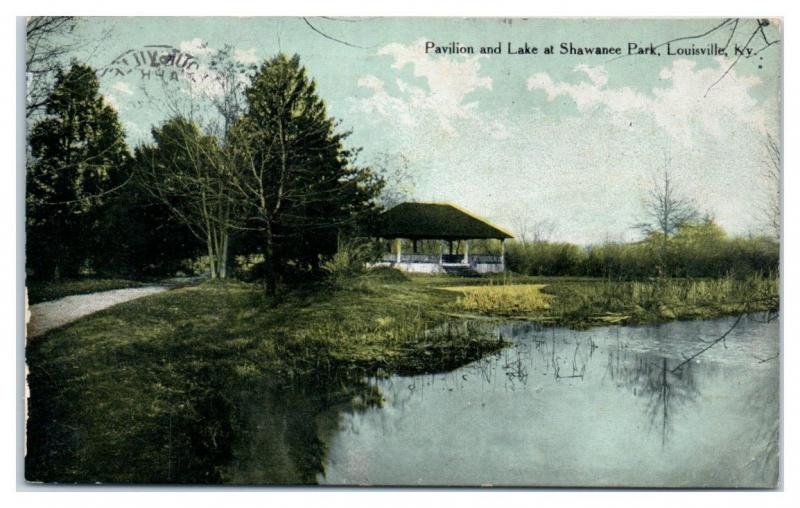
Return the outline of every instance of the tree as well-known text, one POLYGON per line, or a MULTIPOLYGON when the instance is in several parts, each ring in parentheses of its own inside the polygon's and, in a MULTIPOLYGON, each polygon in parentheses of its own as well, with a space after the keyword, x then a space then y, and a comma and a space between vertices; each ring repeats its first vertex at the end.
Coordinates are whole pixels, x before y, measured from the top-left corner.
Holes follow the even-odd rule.
POLYGON ((697 219, 698 213, 692 201, 680 195, 680 191, 674 183, 669 165, 668 158, 660 175, 654 180, 645 205, 645 212, 646 220, 636 225, 646 236, 656 241, 659 247, 661 268, 666 269, 669 239, 678 231, 680 227, 697 219))
POLYGON ((414 182, 409 170, 409 162, 407 157, 401 153, 393 154, 385 152, 378 154, 373 164, 376 172, 384 180, 384 185, 379 199, 382 206, 387 209, 410 199, 415 187, 414 182))
POLYGON ((231 185, 233 177, 227 171, 231 166, 226 164, 223 148, 216 137, 202 133, 196 124, 182 117, 174 117, 151 131, 156 144, 151 146, 143 145, 136 149, 136 168, 137 182, 171 213, 174 218, 187 227, 196 238, 206 246, 212 278, 226 279, 231 229, 239 216, 231 185))
POLYGON ((276 297, 278 272, 289 259, 318 269, 320 256, 332 255, 336 250, 337 238, 342 231, 357 227, 361 219, 377 210, 374 202, 383 182, 368 169, 354 166, 356 151, 344 149, 343 142, 348 133, 337 133, 335 120, 328 117, 325 105, 316 92, 316 85, 308 76, 297 55, 291 58, 280 54, 262 64, 246 92, 248 110, 231 130, 228 145, 238 168, 233 183, 241 200, 249 207, 247 227, 258 233, 265 259, 265 289, 270 296, 276 297))
POLYGON ((99 92, 99 84, 94 70, 87 65, 73 64, 67 73, 58 70, 54 88, 48 98, 44 117, 32 127, 29 137, 31 159, 28 164, 26 204, 28 265, 37 277, 49 278, 76 275, 98 245, 98 221, 113 192, 127 182, 130 157, 116 111, 105 102, 99 92))
POLYGON ((549 241, 557 229, 557 225, 554 221, 546 219, 535 219, 535 214, 527 204, 522 204, 515 209, 511 220, 516 237, 521 243, 530 242, 539 243, 549 241))
POLYGON ((29 119, 36 112, 43 111, 49 94, 52 81, 56 73, 60 68, 66 55, 74 49, 75 43, 68 38, 77 25, 77 19, 69 16, 42 16, 29 18, 26 28, 26 58, 27 92, 26 115, 29 119))
POLYGON ((212 52, 207 64, 202 64, 203 78, 174 82, 162 82, 163 89, 160 97, 152 97, 143 89, 153 104, 157 104, 170 119, 160 128, 152 131, 157 145, 137 149, 137 180, 173 218, 185 226, 204 245, 208 255, 211 278, 227 278, 234 234, 242 232, 240 202, 231 195, 231 184, 236 178, 231 174, 237 170, 230 157, 232 151, 228 149, 229 131, 247 108, 245 91, 250 81, 250 74, 257 66, 240 63, 234 58, 235 48, 227 44, 222 50, 212 52))
POLYGON ((221 140, 226 140, 230 129, 246 110, 247 103, 246 90, 250 82, 250 73, 256 71, 256 66, 242 63, 234 59, 235 48, 230 45, 225 45, 222 50, 216 52, 210 59, 209 66, 212 81, 215 86, 213 91, 204 93, 207 99, 213 105, 221 120, 221 126, 218 135, 221 140))
MULTIPOLYGON (((204 254, 205 243, 196 238, 187 227, 176 219, 168 206, 157 199, 135 178, 129 184, 122 187, 103 214, 98 233, 106 241, 92 258, 92 266, 99 273, 126 277, 159 276, 170 276, 187 268, 186 262, 204 254)), ((134 171, 138 162, 134 161, 134 171)))
POLYGON ((763 176, 768 187, 766 193, 766 198, 762 210, 763 218, 769 232, 775 239, 780 240, 781 236, 781 185, 782 155, 780 147, 777 141, 771 135, 767 135, 765 146, 768 155, 768 159, 763 171, 763 176))

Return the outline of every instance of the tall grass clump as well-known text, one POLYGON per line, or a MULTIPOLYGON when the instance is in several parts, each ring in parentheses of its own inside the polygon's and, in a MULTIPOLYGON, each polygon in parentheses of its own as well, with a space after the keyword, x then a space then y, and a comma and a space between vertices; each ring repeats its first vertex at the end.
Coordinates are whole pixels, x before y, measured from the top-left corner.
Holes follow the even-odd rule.
POLYGON ((339 242, 337 252, 330 258, 323 261, 320 265, 322 270, 326 273, 328 281, 333 287, 341 287, 345 286, 353 279, 366 271, 368 263, 376 259, 376 250, 374 245, 370 241, 349 240, 339 242))
POLYGON ((554 295, 548 314, 564 322, 588 322, 613 319, 634 322, 641 322, 683 318, 700 318, 720 315, 767 310, 777 310, 779 303, 779 281, 775 275, 763 276, 753 274, 742 278, 731 275, 713 279, 664 278, 642 281, 616 281, 610 280, 549 286, 544 290, 554 295))
POLYGON ((446 290, 462 293, 456 301, 456 306, 461 309, 471 311, 500 315, 510 315, 526 313, 544 310, 549 308, 552 296, 541 292, 545 286, 541 284, 510 284, 506 285, 466 286, 443 287, 446 290))

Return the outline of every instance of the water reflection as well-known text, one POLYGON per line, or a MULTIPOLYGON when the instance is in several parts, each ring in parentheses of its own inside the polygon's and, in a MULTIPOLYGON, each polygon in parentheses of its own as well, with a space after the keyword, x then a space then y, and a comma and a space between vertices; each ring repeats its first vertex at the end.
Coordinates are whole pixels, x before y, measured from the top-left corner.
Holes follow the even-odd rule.
POLYGON ((660 432, 662 446, 665 445, 676 414, 680 409, 697 400, 700 394, 695 381, 692 364, 688 364, 677 372, 673 372, 670 362, 666 357, 650 356, 639 356, 632 361, 620 361, 624 353, 611 350, 608 354, 607 371, 611 379, 617 381, 617 385, 631 390, 633 394, 646 400, 645 411, 650 423, 650 429, 660 432))
POLYGON ((515 346, 446 374, 389 378, 371 381, 384 393, 384 407, 346 415, 330 443, 329 460, 318 481, 337 484, 512 485, 745 486, 770 486, 776 481, 778 462, 778 362, 761 362, 777 353, 778 329, 776 321, 745 318, 732 330, 733 317, 714 321, 673 323, 651 327, 611 327, 577 331, 520 323, 502 327, 501 332, 515 346), (696 352, 730 329, 724 342, 696 356, 696 352))
MULTIPOLYGON (((675 413, 688 404, 694 402, 700 395, 695 380, 692 364, 670 359, 664 356, 630 352, 626 344, 616 341, 603 353, 607 356, 606 375, 615 385, 630 390, 634 395, 647 401, 643 408, 649 420, 651 430, 657 430, 661 437, 662 446, 666 443, 675 413)), ((498 360, 489 358, 475 364, 485 382, 491 382, 496 370, 506 376, 504 387, 511 390, 527 383, 530 368, 557 381, 575 379, 583 381, 587 371, 587 367, 598 347, 593 334, 569 336, 569 331, 552 328, 547 329, 533 322, 511 325, 509 337, 528 337, 528 340, 518 340, 514 348, 504 351, 498 360)))
POLYGON ((379 405, 380 395, 375 386, 353 380, 331 378, 324 381, 319 380, 291 385, 278 385, 265 381, 260 390, 248 391, 245 395, 250 399, 239 404, 239 423, 233 444, 232 459, 223 470, 223 478, 226 483, 258 485, 271 484, 304 484, 315 483, 317 475, 324 472, 324 463, 327 458, 326 441, 330 440, 331 435, 339 430, 339 415, 379 405))

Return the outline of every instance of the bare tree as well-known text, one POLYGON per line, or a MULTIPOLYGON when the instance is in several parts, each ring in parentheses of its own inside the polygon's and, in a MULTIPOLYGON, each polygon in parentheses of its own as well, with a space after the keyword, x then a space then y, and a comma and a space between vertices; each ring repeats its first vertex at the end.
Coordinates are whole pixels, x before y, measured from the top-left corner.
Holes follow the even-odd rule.
POLYGON ((781 236, 781 187, 782 155, 780 146, 776 140, 772 135, 768 134, 764 144, 768 155, 768 159, 764 167, 763 175, 768 187, 766 191, 765 201, 762 207, 762 215, 767 228, 776 239, 780 240, 781 236))
POLYGON ((60 68, 69 53, 74 50, 76 43, 70 39, 70 35, 74 30, 78 22, 75 17, 67 16, 43 16, 30 18, 27 23, 26 32, 27 53, 26 58, 27 90, 26 116, 30 118, 35 112, 42 110, 47 100, 56 70, 60 68))
POLYGON ((235 177, 229 173, 234 166, 228 164, 224 149, 215 136, 202 133, 196 124, 186 118, 176 117, 166 122, 160 129, 153 129, 156 146, 142 146, 137 149, 137 179, 148 193, 168 208, 173 216, 190 230, 207 248, 211 278, 227 278, 227 266, 230 236, 240 218, 240 207, 234 198, 231 183, 235 177))
POLYGON ((234 163, 233 152, 228 145, 230 130, 246 109, 245 91, 250 81, 249 72, 256 67, 244 64, 233 59, 234 47, 227 45, 223 49, 213 53, 204 69, 202 80, 197 81, 187 80, 176 82, 161 81, 162 93, 159 98, 149 95, 146 88, 141 88, 151 103, 164 110, 171 119, 160 128, 153 131, 158 147, 142 147, 137 151, 139 180, 152 196, 165 205, 176 219, 187 227, 207 248, 211 278, 226 279, 231 237, 239 230, 247 229, 244 224, 244 204, 235 194, 236 188, 233 184, 241 179, 234 173, 241 168, 234 163))
POLYGON ((699 216, 696 207, 692 201, 682 196, 680 191, 673 180, 670 167, 670 158, 666 156, 662 172, 654 179, 645 204, 645 214, 646 220, 635 226, 648 237, 656 237, 660 240, 661 262, 665 263, 669 239, 678 231, 681 226, 696 220, 699 216))
POLYGON ((221 125, 218 134, 219 138, 224 140, 237 119, 247 110, 247 100, 245 92, 251 81, 251 74, 257 69, 257 65, 241 63, 234 58, 235 48, 231 45, 225 45, 222 49, 214 53, 209 60, 208 67, 209 73, 208 77, 214 85, 210 90, 200 91, 199 95, 206 101, 212 105, 221 121, 221 125))
POLYGON ((534 243, 547 242, 553 237, 558 227, 555 221, 548 219, 535 219, 535 214, 527 204, 515 208, 513 216, 510 220, 517 239, 524 243, 529 241, 534 243))
POLYGON ((380 196, 380 202, 383 207, 387 209, 410 199, 415 187, 414 182, 409 170, 409 163, 408 158, 404 155, 399 153, 393 154, 386 152, 378 154, 372 166, 378 175, 383 178, 385 185, 380 196))

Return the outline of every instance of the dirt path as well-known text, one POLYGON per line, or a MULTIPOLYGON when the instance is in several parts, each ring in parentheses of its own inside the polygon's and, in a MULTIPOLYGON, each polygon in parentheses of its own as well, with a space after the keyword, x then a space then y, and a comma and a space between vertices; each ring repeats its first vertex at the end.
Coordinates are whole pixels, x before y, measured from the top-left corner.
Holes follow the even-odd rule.
POLYGON ((88 294, 68 296, 57 300, 36 304, 29 307, 29 319, 27 327, 27 334, 28 338, 36 337, 51 329, 65 325, 82 317, 112 306, 121 303, 165 291, 170 288, 164 286, 149 286, 142 287, 112 290, 88 294))

